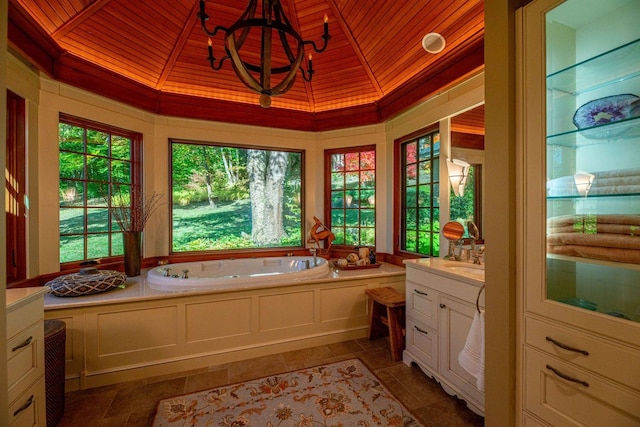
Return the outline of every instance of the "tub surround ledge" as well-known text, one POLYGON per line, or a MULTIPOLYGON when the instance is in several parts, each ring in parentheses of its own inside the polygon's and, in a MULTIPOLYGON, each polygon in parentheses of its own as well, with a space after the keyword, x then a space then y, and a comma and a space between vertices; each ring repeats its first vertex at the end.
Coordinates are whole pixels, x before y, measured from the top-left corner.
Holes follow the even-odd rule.
POLYGON ((215 290, 167 292, 152 289, 147 282, 145 272, 140 276, 127 279, 123 288, 99 294, 69 298, 45 295, 45 319, 62 319, 67 324, 66 369, 66 390, 71 391, 201 368, 250 358, 366 337, 369 318, 365 289, 390 286, 404 293, 405 268, 384 263, 380 268, 348 271, 330 270, 324 277, 297 280, 269 285, 264 284, 231 286, 215 290))

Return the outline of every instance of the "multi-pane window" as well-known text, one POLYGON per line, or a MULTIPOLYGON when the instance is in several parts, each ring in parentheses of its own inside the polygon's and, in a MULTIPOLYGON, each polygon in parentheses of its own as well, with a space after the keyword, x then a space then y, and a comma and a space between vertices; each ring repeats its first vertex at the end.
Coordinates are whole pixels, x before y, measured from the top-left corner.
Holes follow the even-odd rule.
POLYGON ((171 140, 171 170, 172 176, 171 213, 172 217, 171 240, 171 252, 249 250, 303 246, 303 197, 304 151, 232 146, 213 143, 171 140))
POLYGON ((375 145, 335 150, 325 150, 325 163, 330 169, 326 172, 325 187, 330 189, 328 203, 326 203, 325 223, 336 236, 333 244, 352 246, 375 246, 375 188, 376 184, 375 161, 375 145))
POLYGON ((401 189, 400 206, 400 251, 429 256, 438 256, 440 247, 439 238, 439 173, 440 137, 439 131, 436 130, 401 143, 400 148, 401 165, 400 170, 401 189))
POLYGON ((138 188, 134 186, 141 181, 137 161, 141 138, 140 134, 77 118, 61 115, 59 123, 59 207, 60 229, 60 263, 67 263, 123 255, 122 233, 109 208, 114 195, 119 200, 129 204, 138 188))

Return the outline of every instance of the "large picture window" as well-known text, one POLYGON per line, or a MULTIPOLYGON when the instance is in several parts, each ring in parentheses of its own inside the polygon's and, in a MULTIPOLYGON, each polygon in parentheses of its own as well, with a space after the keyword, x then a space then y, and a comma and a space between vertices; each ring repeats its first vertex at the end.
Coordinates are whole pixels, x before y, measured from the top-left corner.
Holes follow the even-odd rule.
POLYGON ((119 193, 118 199, 130 202, 139 188, 140 177, 139 158, 141 139, 140 134, 61 114, 59 122, 59 205, 60 231, 60 263, 69 263, 123 255, 122 233, 108 206, 115 192, 119 193))
POLYGON ((399 154, 400 162, 399 179, 401 183, 399 210, 400 225, 399 230, 399 251, 425 256, 438 256, 440 248, 439 235, 440 228, 439 219, 439 177, 440 135, 438 130, 434 130, 399 143, 399 154))
POLYGON ((375 246, 375 189, 376 185, 375 154, 375 146, 371 146, 355 147, 333 150, 325 150, 325 164, 327 169, 325 173, 325 188, 331 189, 326 196, 330 199, 325 201, 325 210, 326 224, 335 235, 334 245, 360 246, 375 246))
POLYGON ((303 247, 303 196, 304 152, 258 147, 251 148, 189 141, 171 140, 172 206, 171 252, 215 251, 293 247, 303 247))

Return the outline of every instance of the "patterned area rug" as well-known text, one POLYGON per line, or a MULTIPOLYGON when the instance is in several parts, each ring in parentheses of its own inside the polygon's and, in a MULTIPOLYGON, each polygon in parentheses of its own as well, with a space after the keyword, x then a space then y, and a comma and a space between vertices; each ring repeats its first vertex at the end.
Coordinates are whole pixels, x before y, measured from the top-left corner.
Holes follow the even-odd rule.
POLYGON ((357 358, 345 361, 301 370, 170 398, 159 401, 153 424, 154 427, 185 426, 218 426, 241 427, 247 426, 274 427, 313 427, 388 426, 417 427, 422 426, 409 412, 357 358))

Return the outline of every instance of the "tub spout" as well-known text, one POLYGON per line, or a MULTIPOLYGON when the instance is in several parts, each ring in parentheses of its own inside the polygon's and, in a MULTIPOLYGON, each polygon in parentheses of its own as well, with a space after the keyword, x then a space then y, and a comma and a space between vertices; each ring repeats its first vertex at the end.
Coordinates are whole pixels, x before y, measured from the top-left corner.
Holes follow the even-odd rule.
POLYGON ((169 277, 171 269, 169 268, 163 268, 159 270, 162 271, 162 276, 165 277, 169 277))
POLYGON ((182 270, 182 274, 181 278, 184 279, 188 279, 188 275, 189 271, 188 269, 184 269, 186 270, 182 270))

